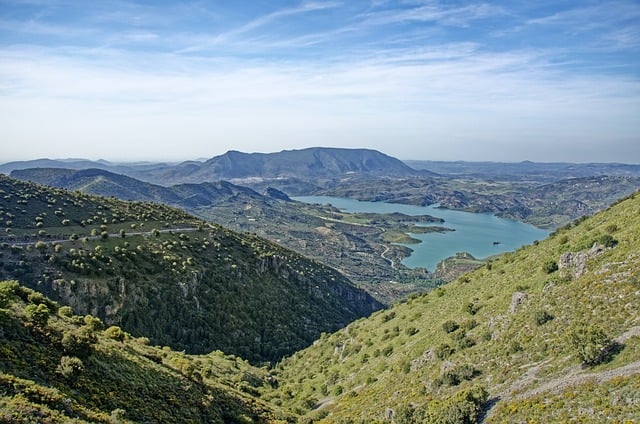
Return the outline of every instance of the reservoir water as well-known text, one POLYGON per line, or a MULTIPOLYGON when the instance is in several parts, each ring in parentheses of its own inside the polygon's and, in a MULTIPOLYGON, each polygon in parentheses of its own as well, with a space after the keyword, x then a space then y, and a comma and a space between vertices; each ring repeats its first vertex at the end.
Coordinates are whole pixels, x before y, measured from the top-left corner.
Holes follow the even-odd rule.
POLYGON ((410 215, 429 215, 444 219, 444 223, 433 224, 454 229, 443 233, 411 234, 422 243, 406 245, 414 250, 411 255, 403 261, 404 265, 411 268, 424 267, 433 272, 438 262, 459 252, 467 252, 478 258, 485 258, 492 255, 515 250, 523 245, 546 238, 549 232, 531 225, 512 220, 500 218, 488 213, 474 213, 442 209, 435 206, 420 206, 375 202, 360 201, 352 199, 327 196, 300 196, 292 199, 307 203, 328 204, 346 212, 364 212, 387 213, 398 212, 410 215))

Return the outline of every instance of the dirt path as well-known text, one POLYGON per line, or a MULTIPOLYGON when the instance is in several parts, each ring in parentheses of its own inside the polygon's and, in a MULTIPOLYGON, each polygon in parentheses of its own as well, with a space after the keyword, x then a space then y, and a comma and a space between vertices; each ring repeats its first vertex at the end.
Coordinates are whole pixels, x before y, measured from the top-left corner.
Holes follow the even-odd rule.
MULTIPOLYGON (((567 374, 549 381, 539 386, 515 395, 512 394, 521 390, 533 382, 538 372, 549 360, 537 364, 533 364, 522 376, 521 378, 513 383, 509 387, 490 399, 489 398, 488 407, 484 412, 479 422, 483 422, 492 416, 498 403, 504 401, 508 401, 512 399, 521 400, 537 396, 546 392, 557 394, 569 387, 584 384, 588 382, 602 383, 618 377, 628 377, 634 375, 640 375, 640 360, 628 364, 615 369, 596 372, 589 372, 577 365, 567 369, 567 374)), ((631 328, 614 340, 621 344, 631 337, 640 335, 640 326, 636 326, 631 328)))
MULTIPOLYGON (((38 241, 42 241, 48 244, 57 244, 68 243, 76 241, 69 238, 63 239, 57 239, 51 240, 49 239, 35 240, 24 242, 14 242, 10 244, 17 246, 22 246, 35 245, 38 241)), ((164 229, 158 230, 159 233, 178 232, 191 232, 198 230, 194 227, 188 227, 186 228, 164 229)), ((153 230, 149 231, 143 232, 125 232, 125 236, 131 236, 142 235, 144 236, 153 234, 153 230)), ((86 238, 89 240, 96 240, 101 239, 104 237, 96 235, 98 236, 79 236, 78 239, 86 238)), ((110 238, 121 238, 120 233, 112 233, 107 235, 110 238)))
POLYGON ((389 246, 385 246, 385 248, 384 252, 381 253, 381 257, 385 260, 389 262, 392 269, 396 269, 395 263, 393 259, 388 258, 385 256, 386 254, 390 249, 390 247, 389 246))

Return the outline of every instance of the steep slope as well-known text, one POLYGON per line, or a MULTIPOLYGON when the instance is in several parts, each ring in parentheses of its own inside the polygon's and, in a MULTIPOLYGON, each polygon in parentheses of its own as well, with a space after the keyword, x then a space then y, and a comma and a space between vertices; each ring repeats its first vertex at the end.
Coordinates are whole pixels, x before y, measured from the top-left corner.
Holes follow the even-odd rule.
POLYGON ((76 313, 96 315, 108 324, 119 325, 136 336, 148 336, 155 342, 196 353, 205 353, 217 349, 236 354, 253 361, 273 361, 308 345, 323 332, 335 330, 383 306, 336 271, 263 239, 249 234, 240 235, 216 225, 206 224, 181 211, 153 203, 133 203, 43 187, 0 176, 0 206, 7 229, 1 246, 0 278, 17 280, 73 308, 76 313))
POLYGON ((0 422, 79 423, 169 422, 173 423, 272 422, 294 422, 293 416, 257 398, 258 390, 270 385, 266 371, 249 366, 245 361, 217 352, 202 356, 193 356, 149 345, 146 338, 134 338, 117 327, 105 328, 98 318, 73 315, 69 307, 62 307, 36 292, 12 282, 0 282, 0 422))
POLYGON ((443 287, 351 324, 335 334, 325 335, 312 346, 283 361, 278 367, 279 388, 271 395, 274 402, 307 412, 308 416, 326 422, 495 422, 594 422, 636 420, 640 384, 640 192, 593 216, 562 228, 546 240, 505 255, 443 287))

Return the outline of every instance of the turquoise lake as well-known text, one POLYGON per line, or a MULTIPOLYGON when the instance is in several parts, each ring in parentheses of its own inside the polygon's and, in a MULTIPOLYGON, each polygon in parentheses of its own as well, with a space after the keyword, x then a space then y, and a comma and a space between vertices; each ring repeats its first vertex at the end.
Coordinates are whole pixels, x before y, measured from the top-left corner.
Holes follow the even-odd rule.
POLYGON ((456 230, 442 233, 412 234, 413 238, 420 239, 421 243, 408 245, 414 252, 403 261, 404 265, 411 268, 424 267, 433 272, 438 262, 459 252, 468 252, 478 259, 505 252, 513 251, 522 246, 547 237, 549 232, 531 225, 512 220, 500 218, 490 214, 473 213, 443 209, 433 206, 420 206, 375 202, 360 201, 352 199, 327 196, 300 196, 292 199, 307 203, 328 204, 346 212, 364 212, 387 213, 398 212, 410 215, 429 215, 444 219, 444 224, 433 224, 444 226, 456 230))

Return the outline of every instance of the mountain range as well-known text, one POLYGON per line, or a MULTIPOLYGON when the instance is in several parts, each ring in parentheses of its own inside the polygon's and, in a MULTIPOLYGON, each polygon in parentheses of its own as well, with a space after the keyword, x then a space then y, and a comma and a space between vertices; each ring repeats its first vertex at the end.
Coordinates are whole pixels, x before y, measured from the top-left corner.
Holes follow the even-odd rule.
POLYGON ((267 180, 300 179, 310 181, 321 179, 333 179, 350 176, 426 176, 435 174, 425 170, 418 171, 411 168, 401 161, 374 150, 364 149, 347 149, 314 147, 300 150, 287 150, 275 153, 244 153, 236 151, 230 151, 202 162, 190 161, 174 164, 161 163, 113 164, 105 161, 69 160, 57 160, 42 159, 31 161, 11 162, 0 165, 0 173, 10 174, 12 171, 29 168, 102 169, 161 185, 171 185, 187 183, 215 182, 221 180, 240 182, 260 182, 267 180))

